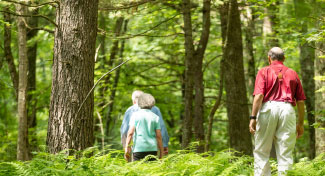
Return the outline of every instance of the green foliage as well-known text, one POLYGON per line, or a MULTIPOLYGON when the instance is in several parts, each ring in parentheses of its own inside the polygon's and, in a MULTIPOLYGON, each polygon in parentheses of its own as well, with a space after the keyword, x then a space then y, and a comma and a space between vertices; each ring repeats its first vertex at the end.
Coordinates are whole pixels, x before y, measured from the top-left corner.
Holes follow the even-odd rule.
MULTIPOLYGON (((112 150, 108 152, 101 152, 96 148, 91 148, 80 154, 82 156, 78 159, 73 156, 68 156, 64 154, 64 152, 56 155, 45 153, 38 153, 33 160, 26 162, 4 162, 0 163, 0 176, 9 175, 51 176, 54 175, 66 176, 73 175, 81 176, 86 175, 131 175, 135 176, 150 175, 171 175, 175 176, 186 175, 202 175, 209 176, 220 175, 224 176, 233 175, 253 175, 253 158, 249 156, 236 156, 236 154, 228 151, 215 152, 200 154, 184 151, 178 151, 174 154, 170 154, 163 159, 158 161, 150 162, 146 161, 149 157, 141 161, 129 163, 124 162, 122 151, 112 150), (89 157, 89 153, 94 155, 89 157)), ((294 170, 289 171, 288 175, 298 175, 302 176, 307 175, 311 175, 316 176, 325 174, 325 156, 324 154, 311 161, 302 161, 294 165, 294 170)), ((271 165, 275 175, 276 173, 276 166, 273 161, 271 165)))

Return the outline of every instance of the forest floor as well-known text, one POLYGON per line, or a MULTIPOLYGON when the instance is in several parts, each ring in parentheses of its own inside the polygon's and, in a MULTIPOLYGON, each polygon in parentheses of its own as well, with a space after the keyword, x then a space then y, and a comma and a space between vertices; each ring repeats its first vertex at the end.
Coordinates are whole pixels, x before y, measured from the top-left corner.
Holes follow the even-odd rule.
MULTIPOLYGON (((200 176, 231 175, 253 175, 253 158, 249 156, 237 156, 233 153, 225 151, 200 154, 182 151, 178 151, 165 157, 161 160, 152 162, 143 161, 128 163, 125 162, 122 151, 112 150, 104 153, 90 149, 78 154, 82 156, 78 160, 73 156, 69 156, 62 154, 53 155, 46 153, 38 153, 31 161, 25 162, 0 162, 0 176, 23 175, 25 176, 30 175, 48 176, 52 175, 67 176, 73 175, 75 176, 120 175, 144 176, 142 175, 159 176, 165 175, 171 176, 194 175, 200 176)), ((301 159, 298 163, 294 164, 293 170, 289 171, 287 175, 314 176, 325 176, 325 153, 311 161, 306 159, 301 159)), ((271 159, 272 175, 277 175, 276 166, 276 161, 271 159)))

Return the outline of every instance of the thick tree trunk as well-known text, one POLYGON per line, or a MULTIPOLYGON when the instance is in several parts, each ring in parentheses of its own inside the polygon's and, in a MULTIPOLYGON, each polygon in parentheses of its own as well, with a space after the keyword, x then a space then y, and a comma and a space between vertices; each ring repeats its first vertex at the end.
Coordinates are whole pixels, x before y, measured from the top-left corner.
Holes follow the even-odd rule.
MULTIPOLYGON (((315 106, 316 114, 316 123, 318 124, 316 130, 315 134, 316 148, 316 157, 320 154, 325 152, 325 111, 324 113, 325 105, 325 100, 324 102, 325 96, 325 91, 316 91, 315 98, 316 96, 315 100, 316 108, 315 106)), ((324 57, 325 53, 325 41, 322 42, 317 44, 317 49, 318 47, 321 51, 316 51, 317 57, 315 63, 315 76, 325 76, 325 60, 324 58, 320 58, 320 56, 324 57)), ((318 90, 325 87, 325 81, 318 80, 317 79, 315 83, 316 87, 316 90, 318 90)))
POLYGON ((225 64, 225 70, 224 72, 225 76, 226 104, 227 112, 229 120, 229 125, 230 147, 235 149, 246 154, 252 154, 252 147, 251 140, 248 127, 248 118, 249 114, 248 111, 246 89, 244 73, 243 62, 243 51, 241 29, 241 25, 239 15, 238 5, 236 0, 229 1, 229 6, 228 21, 226 37, 226 45, 224 50, 225 64))
MULTIPOLYGON (((29 130, 29 134, 31 142, 30 143, 30 147, 31 151, 33 151, 37 150, 37 139, 36 134, 35 132, 37 123, 36 118, 36 107, 37 99, 35 95, 36 87, 36 66, 37 48, 37 44, 35 41, 34 43, 27 47, 28 67, 28 81, 27 86, 28 84, 27 106, 28 126, 29 130)), ((36 17, 30 17, 28 21, 27 22, 29 26, 29 27, 36 28, 38 25, 38 18, 36 17)), ((37 35, 38 30, 28 29, 27 32, 27 41, 33 38, 37 35)), ((28 13, 34 14, 34 15, 38 13, 37 9, 30 12, 28 13)))
MULTIPOLYGON (((4 25, 4 56, 8 64, 10 74, 12 82, 13 82, 13 86, 15 90, 15 92, 14 90, 16 98, 18 101, 18 84, 19 80, 18 75, 15 64, 14 63, 14 59, 11 50, 11 17, 9 13, 5 13, 4 11, 3 16, 4 14, 4 21, 6 22, 4 25), (9 24, 6 24, 7 23, 9 24)), ((6 11, 9 11, 9 8, 7 7, 3 9, 6 11)))
POLYGON ((60 152, 61 150, 68 149, 82 150, 93 145, 94 141, 93 128, 93 116, 94 102, 92 93, 83 106, 78 114, 76 114, 80 105, 94 84, 94 66, 95 46, 97 31, 97 22, 98 0, 62 0, 57 10, 56 19, 58 26, 55 31, 54 59, 53 63, 52 84, 50 108, 47 141, 49 152, 54 153, 60 152))
MULTIPOLYGON (((17 22, 18 26, 19 60, 19 73, 18 96, 18 115, 19 119, 18 126, 18 131, 17 154, 17 160, 21 160, 24 161, 29 160, 28 132, 27 111, 27 104, 26 100, 27 96, 27 79, 28 69, 27 46, 27 36, 25 23, 25 19, 23 17, 19 17, 17 22)), ((26 14, 27 10, 26 6, 16 5, 16 9, 18 14, 26 14)))
POLYGON ((185 39, 185 67, 186 65, 185 72, 185 104, 184 115, 182 133, 182 147, 183 149, 187 148, 190 142, 191 142, 192 134, 192 119, 193 113, 192 115, 193 99, 194 82, 193 78, 195 73, 194 69, 195 69, 194 63, 195 65, 195 60, 194 55, 195 51, 194 49, 192 32, 191 11, 191 1, 189 0, 183 0, 182 6, 183 14, 184 27, 185 39))

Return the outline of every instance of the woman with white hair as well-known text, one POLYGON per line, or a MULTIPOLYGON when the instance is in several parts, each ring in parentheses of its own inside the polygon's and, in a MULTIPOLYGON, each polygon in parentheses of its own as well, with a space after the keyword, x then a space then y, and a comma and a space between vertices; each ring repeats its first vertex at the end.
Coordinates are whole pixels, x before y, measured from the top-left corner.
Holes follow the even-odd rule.
MULTIPOLYGON (((159 119, 159 117, 150 110, 155 104, 155 100, 153 96, 146 93, 144 93, 139 96, 138 101, 138 106, 142 109, 132 114, 131 119, 129 125, 130 126, 127 137, 126 141, 125 152, 125 158, 127 162, 130 157, 131 149, 130 143, 133 136, 133 160, 136 161, 144 158, 148 155, 157 155, 159 150, 159 158, 162 158, 163 154, 164 154, 162 141, 161 130, 159 119)), ((148 160, 154 160, 153 158, 148 160)))

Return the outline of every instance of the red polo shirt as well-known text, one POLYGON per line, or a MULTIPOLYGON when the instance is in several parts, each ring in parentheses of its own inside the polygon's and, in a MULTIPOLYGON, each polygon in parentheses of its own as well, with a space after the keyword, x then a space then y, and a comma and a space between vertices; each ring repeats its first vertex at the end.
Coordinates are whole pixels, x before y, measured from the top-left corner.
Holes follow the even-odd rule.
POLYGON ((299 77, 295 71, 283 65, 282 61, 272 61, 271 65, 263 68, 258 72, 255 83, 255 87, 253 95, 261 94, 265 95, 264 96, 263 102, 271 101, 290 102, 294 106, 296 105, 296 101, 302 100, 306 100, 303 90, 299 77))

